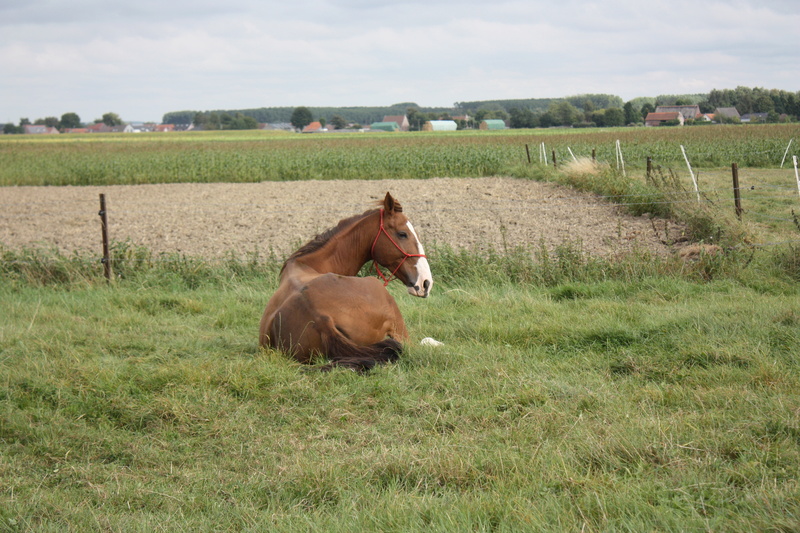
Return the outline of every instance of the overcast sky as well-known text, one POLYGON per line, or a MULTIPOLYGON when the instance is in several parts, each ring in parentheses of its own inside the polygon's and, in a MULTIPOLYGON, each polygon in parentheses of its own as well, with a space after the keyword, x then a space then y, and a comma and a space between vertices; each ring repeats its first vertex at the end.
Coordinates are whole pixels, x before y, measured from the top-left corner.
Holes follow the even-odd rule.
POLYGON ((740 86, 800 91, 800 0, 685 1, 601 0, 591 2, 564 0, 128 0, 0 0, 0 123, 77 113, 86 123, 113 111, 127 121, 160 121, 165 111, 237 109, 280 106, 377 106, 409 101, 424 106, 449 106, 458 101, 558 97, 587 93, 613 93, 627 100, 640 96, 693 93, 740 86))

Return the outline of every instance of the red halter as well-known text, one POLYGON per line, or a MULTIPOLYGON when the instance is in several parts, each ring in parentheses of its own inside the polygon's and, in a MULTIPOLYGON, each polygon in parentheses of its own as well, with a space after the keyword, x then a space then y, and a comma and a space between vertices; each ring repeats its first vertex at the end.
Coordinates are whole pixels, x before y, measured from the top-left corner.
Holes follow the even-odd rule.
POLYGON ((402 249, 385 229, 384 224, 384 209, 380 209, 380 228, 373 242, 371 253, 372 259, 379 277, 384 280, 384 286, 388 286, 389 282, 394 278, 396 273, 408 257, 427 257, 423 254, 409 254, 402 249), (390 241, 404 256, 404 257, 388 278, 382 273, 377 262, 374 257, 374 249, 378 240, 383 232, 390 241))

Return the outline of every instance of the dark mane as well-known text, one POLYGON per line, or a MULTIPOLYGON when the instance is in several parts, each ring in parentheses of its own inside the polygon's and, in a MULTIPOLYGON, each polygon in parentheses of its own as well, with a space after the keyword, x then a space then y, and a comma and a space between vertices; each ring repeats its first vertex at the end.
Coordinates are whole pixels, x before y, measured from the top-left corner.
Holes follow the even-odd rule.
POLYGON ((281 273, 289 262, 314 252, 320 249, 336 235, 346 228, 377 211, 375 210, 369 210, 359 215, 355 215, 339 221, 337 225, 317 235, 307 243, 291 254, 282 267, 281 273))

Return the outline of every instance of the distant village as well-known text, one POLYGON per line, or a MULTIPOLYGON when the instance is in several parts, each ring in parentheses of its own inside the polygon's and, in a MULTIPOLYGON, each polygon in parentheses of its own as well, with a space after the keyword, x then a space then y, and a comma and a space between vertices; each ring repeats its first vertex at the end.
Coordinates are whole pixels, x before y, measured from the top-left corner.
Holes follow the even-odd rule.
MULTIPOLYGON (((101 122, 80 128, 65 128, 61 130, 55 127, 42 124, 26 124, 21 126, 22 134, 81 134, 104 133, 136 133, 202 131, 204 127, 191 124, 173 124, 133 123, 111 126, 105 124, 101 122)), ((297 128, 289 123, 261 123, 254 129, 306 133, 323 133, 331 131, 344 132, 377 132, 410 131, 410 126, 407 115, 399 116, 385 116, 382 121, 376 122, 366 127, 349 125, 343 128, 328 128, 324 122, 314 121, 302 128, 297 128)), ((423 131, 456 131, 459 127, 459 121, 470 121, 470 116, 461 116, 448 120, 430 120, 425 122, 421 129, 423 131)), ((480 122, 478 129, 485 130, 507 129, 507 121, 496 119, 487 119, 480 122)))
MULTIPOLYGON (((699 105, 667 105, 658 106, 644 117, 643 126, 648 127, 681 126, 702 123, 763 123, 769 121, 769 113, 751 113, 740 115, 735 107, 721 107, 716 109, 714 113, 702 113, 699 105)), ((0 133, 45 134, 139 133, 200 131, 204 129, 202 125, 183 124, 132 123, 116 125, 107 125, 103 121, 83 127, 73 128, 59 128, 45 124, 0 125, 0 133)), ((340 128, 327 127, 325 121, 313 121, 302 128, 297 128, 289 123, 259 123, 255 129, 304 133, 349 132, 410 132, 410 124, 407 115, 385 116, 382 120, 365 127, 351 124, 340 128)), ((470 129, 489 130, 501 130, 514 127, 513 119, 501 119, 495 118, 476 121, 467 114, 443 120, 426 120, 419 129, 423 131, 454 131, 465 128, 468 123, 470 129)), ((568 124, 558 127, 570 127, 568 124)))

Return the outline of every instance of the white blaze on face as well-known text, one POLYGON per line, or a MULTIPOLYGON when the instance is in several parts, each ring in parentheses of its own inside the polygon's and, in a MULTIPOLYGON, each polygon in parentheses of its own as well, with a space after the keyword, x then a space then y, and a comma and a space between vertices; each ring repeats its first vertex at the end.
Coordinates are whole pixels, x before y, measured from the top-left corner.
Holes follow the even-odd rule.
MULTIPOLYGON (((421 297, 425 297, 429 294, 433 284, 432 276, 429 264, 426 257, 418 257, 416 263, 417 279, 414 285, 408 288, 409 294, 421 297)), ((419 254, 425 254, 424 249, 414 228, 411 222, 407 222, 407 226, 410 232, 416 241, 419 254)))

